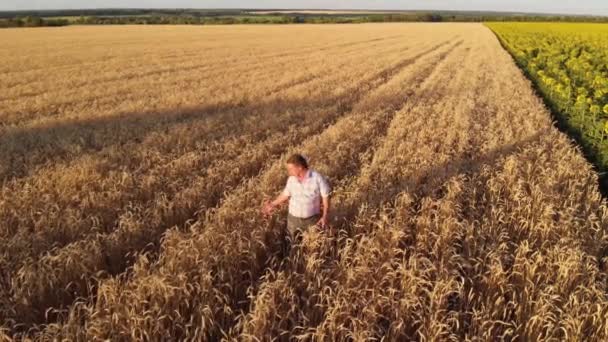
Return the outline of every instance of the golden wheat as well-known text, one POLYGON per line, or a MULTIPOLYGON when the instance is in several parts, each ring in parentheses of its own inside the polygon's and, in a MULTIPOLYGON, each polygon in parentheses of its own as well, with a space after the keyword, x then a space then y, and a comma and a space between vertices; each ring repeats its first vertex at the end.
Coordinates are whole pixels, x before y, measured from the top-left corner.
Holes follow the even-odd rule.
POLYGON ((606 206, 597 189, 597 175, 568 138, 554 128, 549 114, 490 30, 478 24, 365 24, 329 25, 202 27, 70 27, 59 29, 20 29, 0 31, 7 48, 0 52, 0 123, 0 339, 73 340, 427 340, 607 340, 606 258, 608 243, 606 206), (284 255, 284 212, 268 220, 259 215, 259 204, 284 186, 286 156, 301 151, 310 157, 314 168, 329 176, 335 191, 330 230, 309 227, 301 242, 284 255))

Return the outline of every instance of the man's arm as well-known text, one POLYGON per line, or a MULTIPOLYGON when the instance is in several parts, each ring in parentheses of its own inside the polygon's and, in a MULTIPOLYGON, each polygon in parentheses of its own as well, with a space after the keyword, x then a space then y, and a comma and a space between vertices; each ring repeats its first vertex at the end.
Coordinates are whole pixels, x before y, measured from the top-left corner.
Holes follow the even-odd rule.
POLYGON ((286 188, 281 194, 276 197, 273 201, 269 201, 265 202, 262 211, 265 215, 271 215, 274 210, 277 207, 289 200, 290 196, 289 192, 286 188))
POLYGON ((326 197, 322 197, 322 200, 323 212, 321 217, 317 224, 321 226, 322 227, 326 227, 328 222, 330 206, 330 198, 331 197, 327 196, 326 197))
POLYGON ((287 201, 288 201, 290 196, 284 193, 282 193, 279 195, 271 202, 270 203, 272 207, 276 207, 279 206, 287 201))
POLYGON ((324 176, 319 176, 319 184, 322 201, 323 212, 321 217, 318 223, 321 227, 326 227, 329 219, 330 201, 330 195, 332 191, 331 187, 328 181, 324 176))

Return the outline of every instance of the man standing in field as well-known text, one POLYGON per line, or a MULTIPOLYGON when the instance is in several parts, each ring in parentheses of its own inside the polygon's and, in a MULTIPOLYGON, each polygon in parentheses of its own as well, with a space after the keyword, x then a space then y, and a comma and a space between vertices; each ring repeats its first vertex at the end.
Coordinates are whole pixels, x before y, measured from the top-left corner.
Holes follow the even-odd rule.
POLYGON ((287 161, 286 167, 289 177, 283 191, 275 200, 265 202, 262 211, 266 216, 271 215, 275 208, 289 200, 289 205, 287 223, 287 229, 291 243, 295 242, 300 236, 302 231, 312 225, 317 225, 324 228, 327 227, 330 204, 329 197, 331 189, 325 177, 315 171, 310 169, 307 161, 301 154, 294 154, 287 161))

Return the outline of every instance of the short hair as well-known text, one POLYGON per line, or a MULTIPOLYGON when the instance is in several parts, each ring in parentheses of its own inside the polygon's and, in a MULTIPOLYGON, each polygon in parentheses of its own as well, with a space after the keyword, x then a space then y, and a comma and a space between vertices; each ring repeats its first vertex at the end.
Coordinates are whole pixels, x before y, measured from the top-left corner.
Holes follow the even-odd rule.
POLYGON ((306 169, 308 169, 308 163, 306 159, 303 155, 299 154, 292 154, 287 160, 287 164, 291 164, 300 166, 306 169))

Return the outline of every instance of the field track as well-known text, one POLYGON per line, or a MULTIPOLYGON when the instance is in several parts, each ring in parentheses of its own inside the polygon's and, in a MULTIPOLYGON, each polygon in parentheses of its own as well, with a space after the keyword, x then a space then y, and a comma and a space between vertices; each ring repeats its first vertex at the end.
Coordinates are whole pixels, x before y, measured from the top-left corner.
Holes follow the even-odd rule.
POLYGON ((549 113, 492 32, 482 24, 363 24, 359 25, 80 27, 1 30, 0 112, 0 339, 77 340, 272 340, 434 340, 573 340, 600 341, 608 339, 608 281, 605 260, 608 250, 608 216, 597 186, 597 174, 570 140, 555 128, 549 113), (313 168, 328 176, 334 188, 332 228, 324 232, 311 227, 289 255, 283 255, 284 211, 267 221, 258 213, 263 200, 280 192, 286 180, 284 161, 294 151, 309 155, 313 168))

